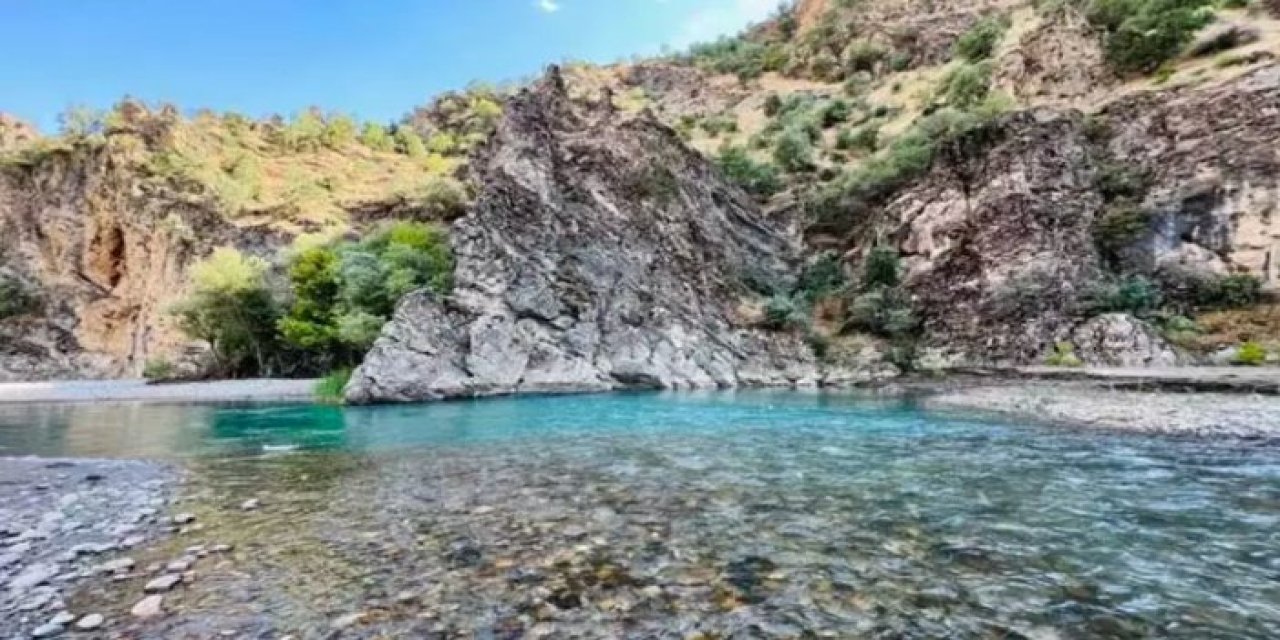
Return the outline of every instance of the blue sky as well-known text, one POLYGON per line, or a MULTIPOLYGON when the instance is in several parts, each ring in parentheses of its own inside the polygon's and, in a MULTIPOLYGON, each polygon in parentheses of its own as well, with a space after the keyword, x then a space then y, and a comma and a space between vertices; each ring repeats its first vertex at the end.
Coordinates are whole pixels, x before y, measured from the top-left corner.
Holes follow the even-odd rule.
POLYGON ((206 107, 260 116, 272 113, 290 114, 311 105, 345 111, 366 119, 391 120, 443 90, 460 88, 474 80, 497 82, 526 77, 551 62, 574 58, 606 63, 636 53, 656 53, 663 44, 679 47, 734 31, 769 14, 778 0, 188 0, 0 0, 0 107, 51 132, 56 129, 57 114, 70 105, 107 107, 126 94, 150 101, 170 101, 186 109, 206 107))

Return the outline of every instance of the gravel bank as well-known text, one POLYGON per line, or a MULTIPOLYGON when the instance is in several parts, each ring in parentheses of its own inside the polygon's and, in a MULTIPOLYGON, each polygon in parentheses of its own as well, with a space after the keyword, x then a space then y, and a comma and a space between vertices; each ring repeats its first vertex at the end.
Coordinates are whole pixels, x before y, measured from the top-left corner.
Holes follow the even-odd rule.
POLYGON ((141 380, 24 382, 0 384, 0 403, 49 402, 92 402, 137 401, 160 402, 225 402, 248 401, 311 401, 316 380, 253 379, 191 383, 151 384, 141 380))
POLYGON ((50 637, 58 633, 55 628, 89 630, 110 623, 99 618, 100 612, 68 610, 64 597, 87 580, 108 580, 133 569, 133 561, 127 557, 130 549, 143 547, 160 535, 169 490, 177 478, 177 471, 161 464, 135 461, 54 460, 31 458, 0 458, 0 633, 0 637, 50 637))
POLYGON ((1201 437, 1280 438, 1280 396, 1220 393, 1172 393, 1114 390, 1102 385, 1083 383, 1018 383, 965 388, 928 396, 922 400, 925 407, 936 410, 982 411, 1035 421, 1074 425, 1118 431, 1201 437))

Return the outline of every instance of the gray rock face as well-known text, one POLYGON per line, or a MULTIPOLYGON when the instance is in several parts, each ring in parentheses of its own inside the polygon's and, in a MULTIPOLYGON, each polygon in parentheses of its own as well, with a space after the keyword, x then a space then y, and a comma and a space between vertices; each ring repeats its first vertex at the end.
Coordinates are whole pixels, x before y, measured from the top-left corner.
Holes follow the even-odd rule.
POLYGON ((1077 354, 1086 364, 1095 365, 1128 367, 1169 366, 1180 364, 1177 353, 1149 324, 1127 314, 1106 314, 1091 319, 1074 330, 1072 335, 1077 354))
POLYGON ((485 186, 471 212, 453 223, 451 239, 456 261, 454 292, 443 301, 423 292, 407 296, 351 381, 346 396, 354 403, 409 401, 501 394, 601 391, 624 387, 683 388, 770 384, 817 384, 822 376, 809 348, 796 335, 767 333, 743 326, 734 313, 736 306, 754 296, 743 282, 787 279, 797 256, 785 237, 765 223, 753 202, 723 180, 703 158, 685 148, 674 132, 647 116, 631 117, 618 113, 606 102, 588 107, 571 103, 554 68, 544 80, 512 99, 494 137, 473 161, 474 182, 485 186))

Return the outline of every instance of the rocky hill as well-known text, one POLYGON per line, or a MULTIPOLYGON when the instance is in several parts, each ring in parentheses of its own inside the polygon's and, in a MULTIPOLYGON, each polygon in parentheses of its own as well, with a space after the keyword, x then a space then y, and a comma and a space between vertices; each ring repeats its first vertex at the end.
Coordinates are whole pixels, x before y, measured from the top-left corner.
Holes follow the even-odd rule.
POLYGON ((8 118, 0 123, 0 379, 134 376, 156 359, 199 372, 201 346, 176 328, 171 308, 190 294, 191 268, 222 246, 265 259, 273 304, 297 311, 296 245, 314 237, 356 239, 388 219, 447 223, 454 264, 451 291, 407 296, 350 385, 349 398, 365 401, 644 385, 833 384, 915 367, 1048 362, 1143 365, 1273 358, 1280 350, 1280 315, 1273 303, 1280 93, 1280 24, 1264 5, 1122 0, 1030 4, 1013 0, 802 0, 745 33, 666 58, 615 66, 571 65, 522 91, 477 90, 445 96, 388 130, 317 112, 257 123, 227 113, 186 117, 126 101, 101 120, 46 138, 8 118))

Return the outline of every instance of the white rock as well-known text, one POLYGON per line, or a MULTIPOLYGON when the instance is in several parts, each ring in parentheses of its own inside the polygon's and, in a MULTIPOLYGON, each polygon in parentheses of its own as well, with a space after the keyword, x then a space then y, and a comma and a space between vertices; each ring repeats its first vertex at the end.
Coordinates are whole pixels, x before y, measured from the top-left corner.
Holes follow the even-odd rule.
POLYGON ((32 638, 47 638, 56 636, 62 634, 65 630, 63 625, 57 624, 50 622, 34 629, 32 633, 32 638))
POLYGON ((100 614, 88 614, 75 623, 75 628, 79 630, 85 631, 97 629, 103 625, 106 619, 100 614))
POLYGON ((159 593, 168 591, 178 584, 182 582, 182 576, 178 574, 167 574, 152 580, 145 585, 144 591, 148 593, 159 593))
POLYGON ((170 572, 181 573, 190 570, 197 560, 195 557, 189 556, 185 556, 167 564, 166 570, 170 572))
POLYGON ((137 618, 146 619, 157 617, 163 614, 163 604, 164 598, 160 595, 150 595, 135 604, 131 610, 131 615, 137 618))
POLYGON ((173 516, 173 522, 179 525, 183 525, 196 521, 196 515, 189 513, 181 513, 173 516))
POLYGON ((247 500, 241 504, 240 508, 245 511, 250 511, 257 510, 260 506, 260 500, 257 498, 254 498, 247 500))

